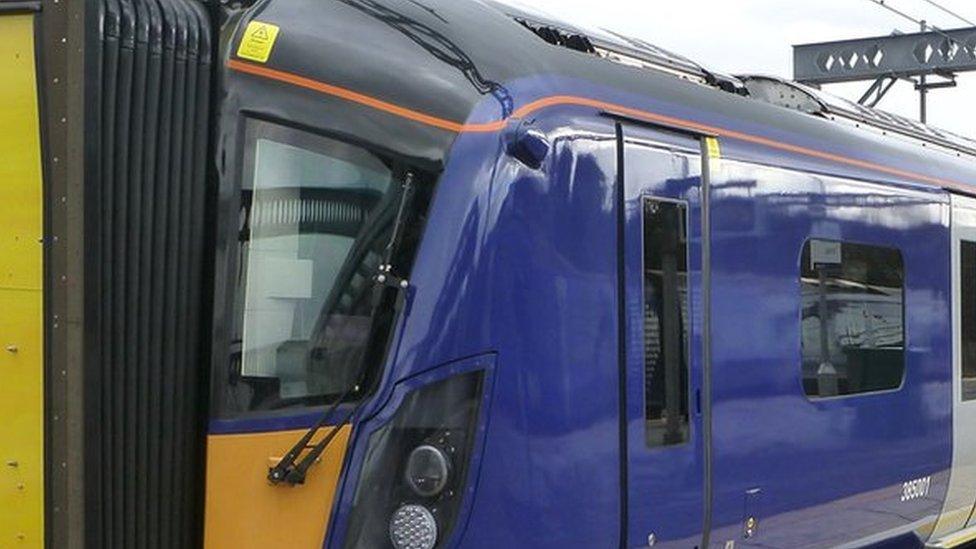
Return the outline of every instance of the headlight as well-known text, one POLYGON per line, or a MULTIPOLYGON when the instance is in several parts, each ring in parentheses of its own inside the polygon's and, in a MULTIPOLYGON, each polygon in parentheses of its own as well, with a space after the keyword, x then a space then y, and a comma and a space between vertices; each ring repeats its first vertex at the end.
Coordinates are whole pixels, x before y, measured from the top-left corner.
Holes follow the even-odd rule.
POLYGON ((393 515, 390 525, 390 538, 395 549, 433 549, 437 541, 437 525, 432 513, 423 506, 410 504, 400 507, 393 515))
POLYGON ((442 492, 449 480, 451 466, 450 461, 445 452, 436 447, 429 444, 424 444, 414 449, 407 460, 405 471, 405 480, 417 495, 424 497, 433 497, 442 492))
POLYGON ((389 422, 371 434, 354 496, 344 543, 347 548, 385 548, 391 545, 397 549, 432 549, 442 544, 452 532, 464 493, 471 453, 474 443, 484 381, 484 371, 474 371, 433 383, 408 394, 389 422))

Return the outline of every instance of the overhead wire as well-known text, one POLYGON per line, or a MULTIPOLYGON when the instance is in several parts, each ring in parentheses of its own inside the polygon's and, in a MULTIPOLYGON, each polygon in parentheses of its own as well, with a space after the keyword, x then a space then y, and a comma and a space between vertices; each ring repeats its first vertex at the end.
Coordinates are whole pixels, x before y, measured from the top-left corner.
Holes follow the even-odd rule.
POLYGON ((907 20, 912 22, 923 29, 936 31, 941 33, 941 29, 929 24, 925 20, 917 18, 901 10, 890 5, 884 0, 867 0, 907 20))
POLYGON ((886 0, 867 0, 901 17, 918 25, 920 29, 932 31, 940 35, 950 42, 957 45, 958 41, 947 34, 939 27, 929 24, 926 20, 913 17, 907 13, 892 6, 887 3, 886 0))
POLYGON ((941 11, 971 26, 976 27, 976 23, 971 20, 948 8, 947 8, 934 0, 921 0, 941 11))

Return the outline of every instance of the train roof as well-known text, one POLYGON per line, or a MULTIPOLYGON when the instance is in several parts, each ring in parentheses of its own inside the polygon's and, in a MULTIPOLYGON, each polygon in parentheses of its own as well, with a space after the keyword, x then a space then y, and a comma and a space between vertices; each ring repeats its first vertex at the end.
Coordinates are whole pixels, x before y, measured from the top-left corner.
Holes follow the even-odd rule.
POLYGON ((968 154, 976 156, 976 140, 879 109, 866 106, 800 83, 773 76, 759 75, 728 75, 711 70, 688 58, 637 38, 629 37, 607 29, 590 29, 556 19, 537 10, 496 0, 486 0, 500 10, 551 42, 568 46, 573 40, 590 42, 589 52, 611 61, 671 74, 689 81, 809 114, 855 122, 968 154))
MULTIPOLYGON (((795 137, 829 156, 854 155, 859 163, 896 164, 906 173, 922 174, 914 182, 951 188, 975 195, 976 141, 879 110, 868 108, 809 87, 775 77, 724 74, 642 40, 605 30, 584 28, 520 7, 489 0, 270 0, 260 5, 259 18, 283 28, 267 66, 296 76, 290 80, 309 79, 392 103, 431 119, 457 121, 458 129, 480 117, 503 121, 514 113, 513 92, 524 81, 586 82, 591 94, 605 90, 674 107, 692 117, 698 113, 718 125, 761 134, 770 141, 795 137), (494 113, 486 114, 485 104, 494 105, 494 113)), ((414 140, 425 144, 400 144, 419 157, 434 158, 433 148, 446 152, 454 138, 421 135, 414 140)), ((377 128, 374 136, 382 142, 382 131, 377 128)))

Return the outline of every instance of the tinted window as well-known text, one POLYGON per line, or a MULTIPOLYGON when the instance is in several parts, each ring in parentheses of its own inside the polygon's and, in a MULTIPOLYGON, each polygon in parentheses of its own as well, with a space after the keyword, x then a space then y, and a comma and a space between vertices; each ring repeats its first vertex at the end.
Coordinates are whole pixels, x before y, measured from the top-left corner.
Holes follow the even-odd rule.
POLYGON ((806 394, 814 399, 895 389, 900 387, 904 372, 904 274, 902 258, 899 250, 868 245, 821 240, 808 240, 804 247, 801 260, 802 322, 802 361, 803 383, 806 394))
POLYGON ((686 222, 686 209, 684 205, 647 198, 643 201, 644 273, 644 350, 646 441, 649 446, 665 446, 683 443, 688 440, 688 383, 687 300, 688 284, 686 222))
POLYGON ((976 243, 963 241, 960 244, 960 284, 961 288, 960 301, 961 310, 960 343, 962 375, 962 400, 971 400, 976 399, 976 286, 976 243))

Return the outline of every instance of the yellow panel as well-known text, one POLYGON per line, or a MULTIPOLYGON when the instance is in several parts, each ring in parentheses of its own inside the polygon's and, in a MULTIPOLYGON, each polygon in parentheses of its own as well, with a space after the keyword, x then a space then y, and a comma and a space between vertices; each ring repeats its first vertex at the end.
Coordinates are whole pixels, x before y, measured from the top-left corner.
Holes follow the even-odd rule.
POLYGON ((0 450, 0 548, 43 547, 43 301, 42 292, 43 254, 40 239, 43 231, 41 158, 34 50, 34 15, 9 15, 0 17, 0 156, 0 312, 0 450))
MULTIPOLYGON (((205 549, 321 549, 351 429, 346 425, 337 434, 318 463, 310 469, 305 485, 296 486, 273 486, 267 480, 268 469, 306 432, 298 431, 234 435, 213 435, 208 439, 205 549)), ((325 435, 320 433, 316 440, 325 435)))

